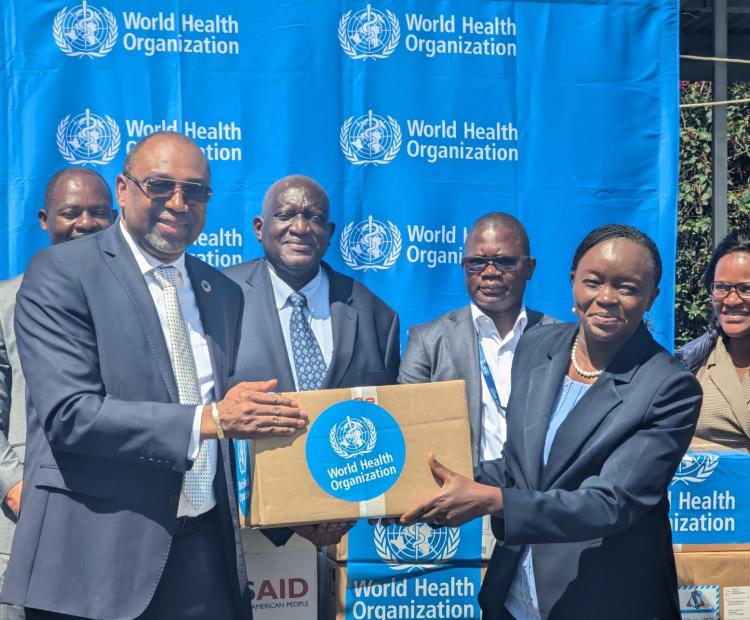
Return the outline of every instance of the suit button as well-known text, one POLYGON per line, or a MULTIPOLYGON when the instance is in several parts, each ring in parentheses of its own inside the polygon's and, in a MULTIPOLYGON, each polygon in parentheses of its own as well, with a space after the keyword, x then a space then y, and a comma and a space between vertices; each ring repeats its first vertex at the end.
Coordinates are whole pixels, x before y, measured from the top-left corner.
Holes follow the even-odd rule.
POLYGON ((168 501, 170 504, 174 504, 178 503, 179 499, 179 496, 174 494, 169 496, 168 501))

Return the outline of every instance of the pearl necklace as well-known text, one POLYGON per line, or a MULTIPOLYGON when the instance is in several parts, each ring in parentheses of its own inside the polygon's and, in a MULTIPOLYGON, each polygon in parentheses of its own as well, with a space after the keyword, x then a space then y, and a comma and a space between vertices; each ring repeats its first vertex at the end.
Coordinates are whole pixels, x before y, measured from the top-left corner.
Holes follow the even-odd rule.
POLYGON ((571 353, 571 361, 575 371, 582 377, 588 379, 599 377, 603 372, 603 370, 587 371, 580 367, 576 360, 578 347, 578 337, 575 338, 571 353))

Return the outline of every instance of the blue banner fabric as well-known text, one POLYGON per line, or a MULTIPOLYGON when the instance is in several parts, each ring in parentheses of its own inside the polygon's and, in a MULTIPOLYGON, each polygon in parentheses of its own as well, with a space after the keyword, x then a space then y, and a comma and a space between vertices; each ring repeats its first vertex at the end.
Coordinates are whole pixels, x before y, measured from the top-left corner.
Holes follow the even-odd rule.
POLYGON ((328 190, 337 229, 326 258, 335 267, 363 281, 400 313, 403 330, 467 303, 461 264, 467 228, 482 214, 501 209, 517 216, 527 225, 538 267, 528 293, 528 304, 565 320, 572 319, 568 268, 574 248, 592 227, 616 221, 637 226, 656 239, 666 270, 651 318, 659 341, 672 343, 678 146, 678 0, 491 0, 285 1, 114 0, 30 2, 11 0, 0 5, 2 64, 6 86, 0 95, 4 147, 0 152, 0 278, 18 274, 46 240, 36 221, 47 179, 62 166, 93 166, 112 184, 128 152, 140 138, 158 129, 180 130, 198 142, 211 163, 214 192, 205 232, 190 250, 214 266, 225 267, 260 254, 251 226, 270 183, 295 171, 314 177, 328 190))

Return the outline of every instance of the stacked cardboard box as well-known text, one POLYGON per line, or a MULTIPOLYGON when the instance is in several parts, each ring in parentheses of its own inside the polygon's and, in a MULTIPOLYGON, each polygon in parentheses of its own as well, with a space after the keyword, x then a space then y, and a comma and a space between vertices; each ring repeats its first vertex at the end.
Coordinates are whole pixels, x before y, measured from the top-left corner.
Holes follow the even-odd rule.
POLYGON ((670 488, 671 518, 682 616, 683 620, 750 620, 750 455, 698 440, 693 443, 676 474, 670 488))
POLYGON ((318 552, 314 545, 294 534, 284 546, 276 547, 259 530, 243 529, 241 533, 251 595, 254 620, 312 620, 317 617, 317 611, 319 603, 318 592, 319 575, 318 570, 318 552))
POLYGON ((477 520, 459 528, 433 528, 423 524, 410 527, 373 525, 363 522, 358 523, 341 544, 329 549, 328 557, 322 560, 321 577, 321 609, 319 618, 327 620, 350 620, 358 618, 421 617, 448 618, 480 618, 477 598, 483 572, 482 520, 477 520))

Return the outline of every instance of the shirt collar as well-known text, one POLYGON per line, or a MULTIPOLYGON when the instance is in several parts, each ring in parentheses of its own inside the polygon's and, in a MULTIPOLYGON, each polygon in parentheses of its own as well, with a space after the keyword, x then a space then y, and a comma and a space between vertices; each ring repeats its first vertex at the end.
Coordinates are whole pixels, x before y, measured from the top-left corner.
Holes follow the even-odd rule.
POLYGON ((522 305, 513 327, 511 331, 502 339, 493 321, 477 306, 473 303, 470 304, 471 313, 475 329, 480 336, 487 336, 498 339, 502 345, 518 337, 522 334, 528 323, 528 316, 524 305, 522 305))
MULTIPOLYGON (((324 316, 327 314, 323 309, 328 308, 329 304, 326 285, 328 281, 327 275, 323 269, 319 268, 318 272, 315 277, 298 291, 306 297, 308 310, 312 316, 324 316)), ((271 281, 277 311, 281 310, 284 306, 288 305, 288 297, 296 291, 277 275, 270 263, 266 261, 271 281)))
POLYGON ((183 252, 178 259, 171 263, 164 263, 144 251, 135 241, 127 229, 122 219, 120 219, 120 229, 126 242, 132 253, 141 272, 144 276, 151 273, 155 269, 163 265, 167 265, 175 267, 178 271, 183 284, 189 282, 188 276, 185 264, 185 256, 183 252))

